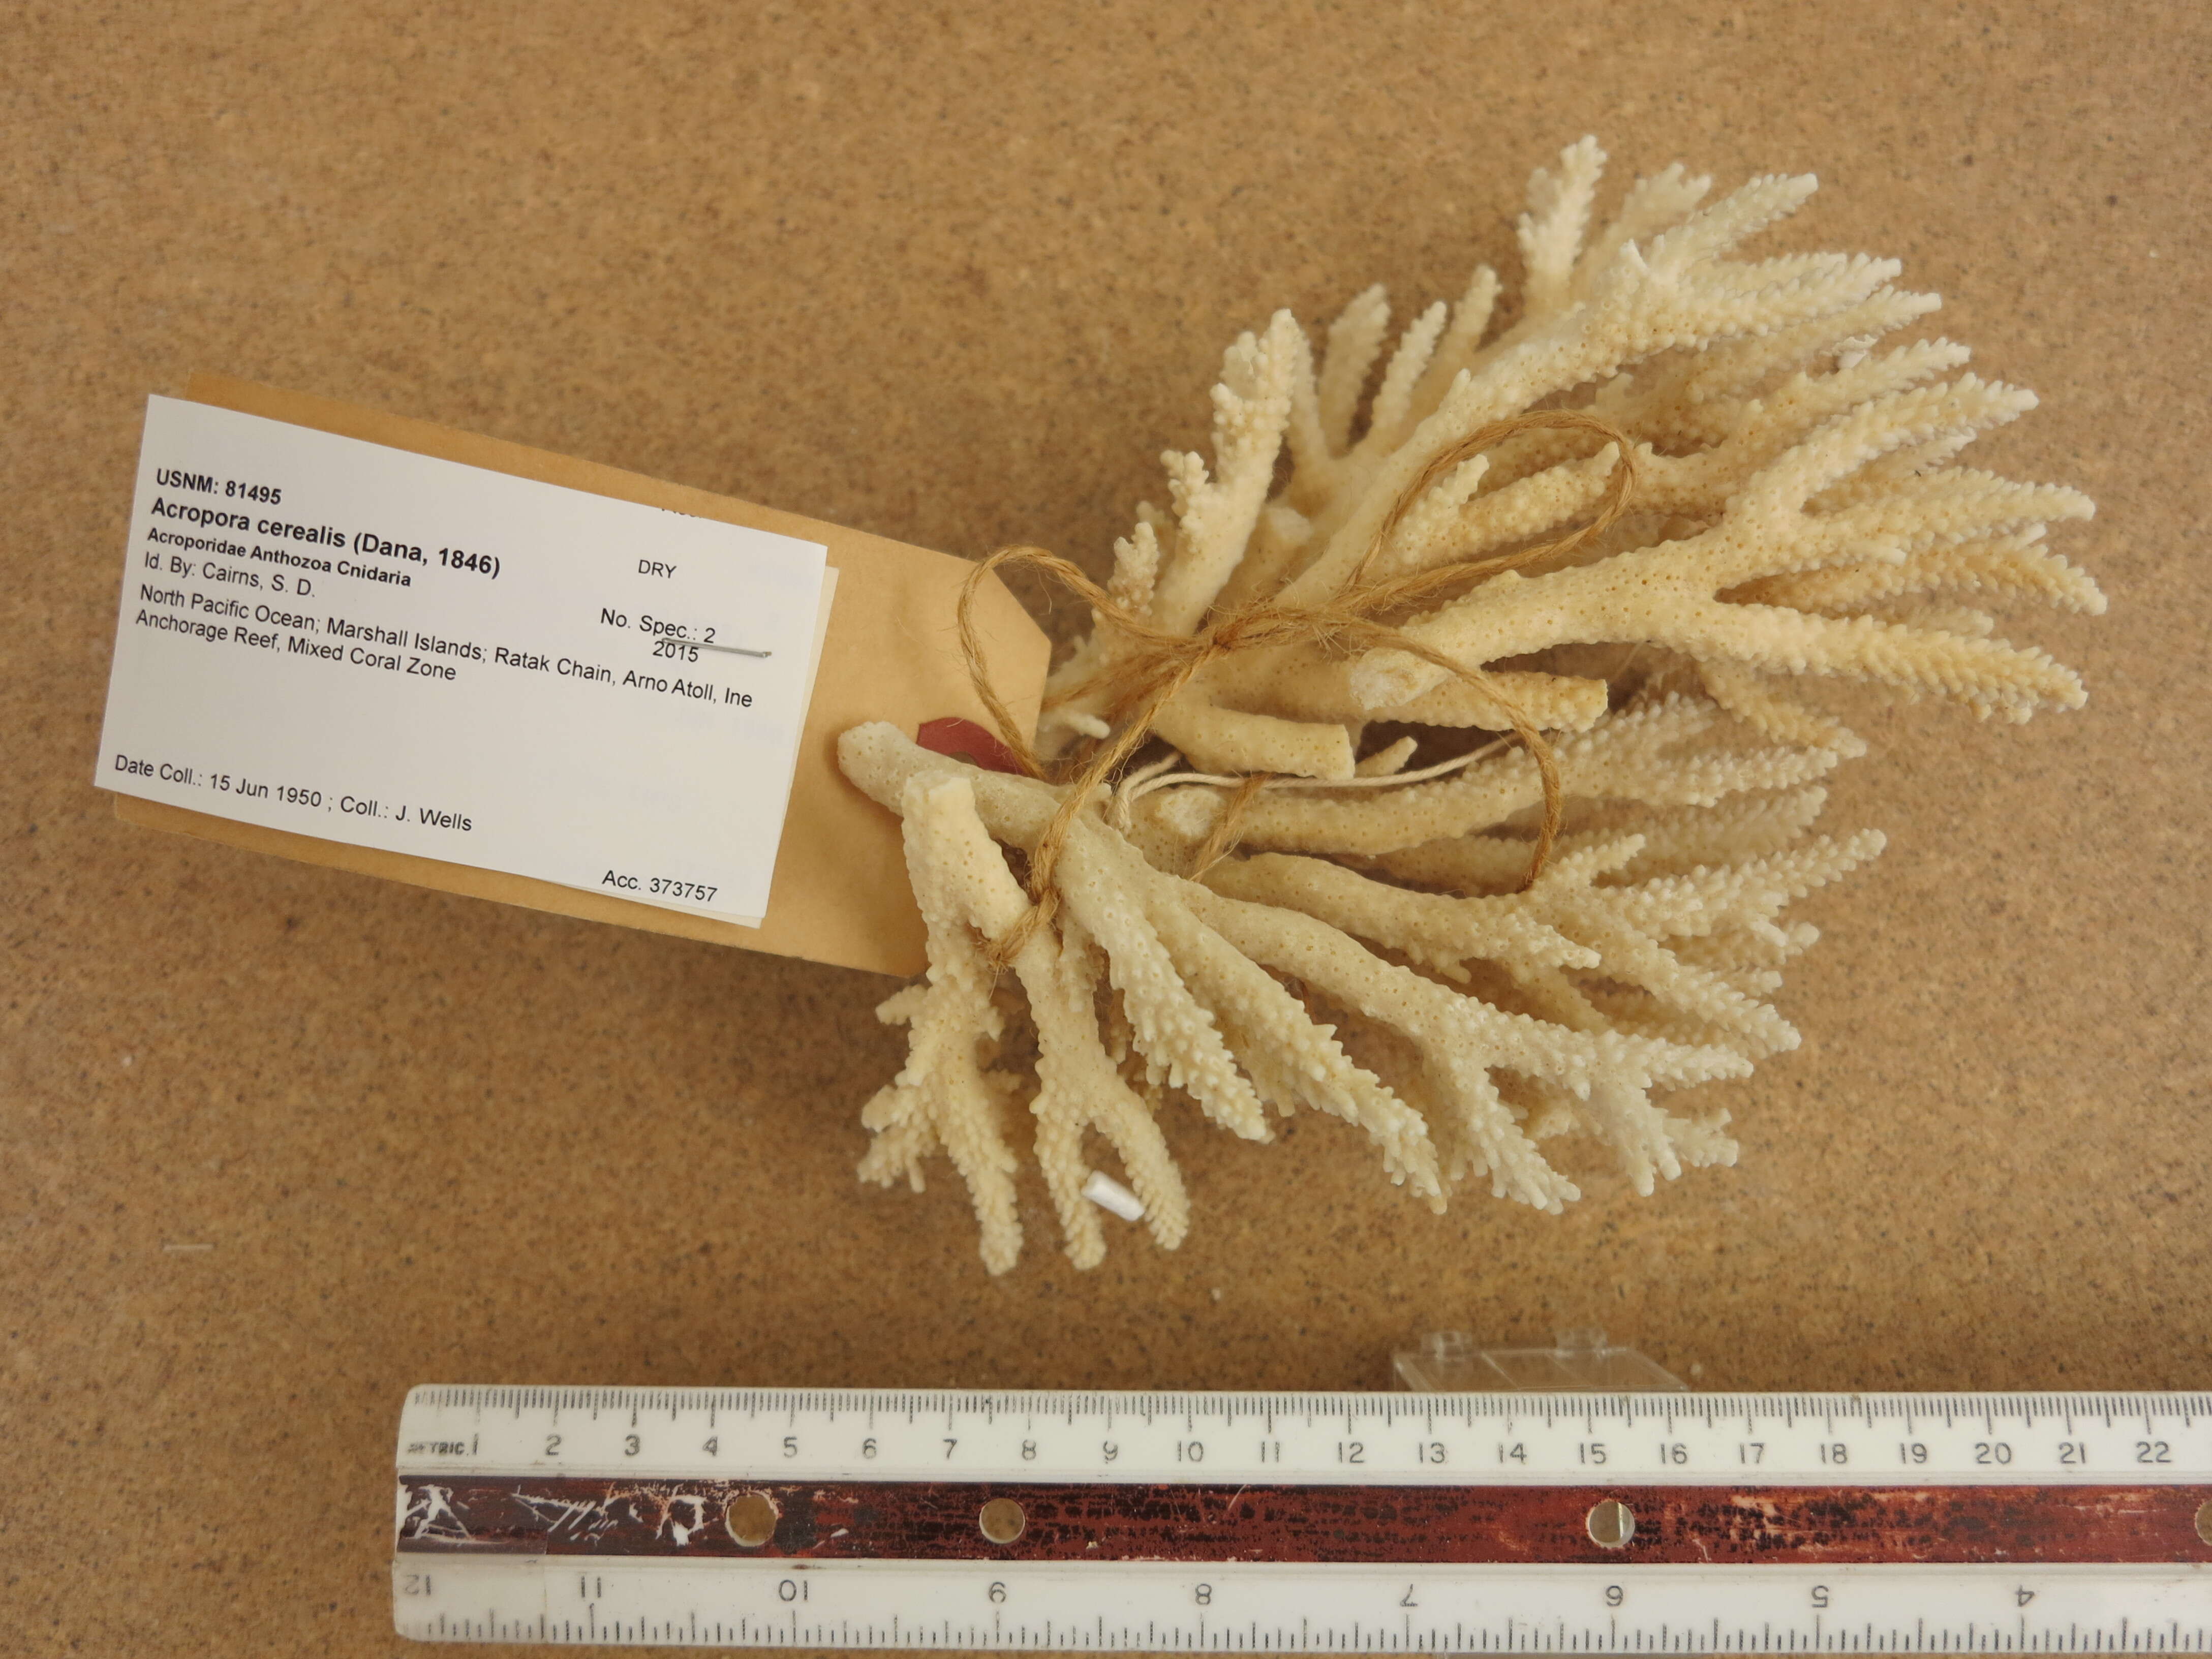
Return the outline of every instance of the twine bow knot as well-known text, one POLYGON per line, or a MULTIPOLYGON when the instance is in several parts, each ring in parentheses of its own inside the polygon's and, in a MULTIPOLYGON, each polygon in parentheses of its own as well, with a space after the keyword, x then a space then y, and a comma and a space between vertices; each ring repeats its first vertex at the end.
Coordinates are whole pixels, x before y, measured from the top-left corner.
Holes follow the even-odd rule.
MULTIPOLYGON (((986 947, 994 966, 1007 967, 1058 907, 1054 868, 1079 812, 1147 741, 1160 712, 1211 663, 1243 652, 1310 645, 1335 655, 1392 648, 1437 666, 1486 696, 1504 714, 1538 768, 1543 788, 1543 819, 1522 890, 1534 884, 1546 866, 1563 816, 1563 790, 1555 752, 1526 714, 1482 668, 1453 659, 1381 619, 1511 569, 1571 551, 1616 523, 1627 509, 1635 483, 1634 446, 1624 432, 1597 417, 1567 410, 1520 415, 1478 428, 1438 453, 1395 499, 1358 563, 1332 597, 1312 605, 1256 600, 1217 616, 1192 635, 1168 631, 1118 602, 1070 561, 1039 547, 1002 547, 970 569, 957 605, 959 635, 972 684, 1025 775, 1062 787, 1060 805, 1030 854, 1027 887, 1033 904, 1018 923, 986 947), (1498 556, 1450 563, 1394 578, 1368 579, 1413 503, 1461 463, 1510 437, 1534 429, 1588 432, 1615 445, 1618 459, 1598 512, 1587 524, 1563 537, 1498 556), (1125 645, 1097 673, 1048 699, 1048 708, 1104 688, 1114 731, 1077 765, 1048 771, 990 683, 971 616, 979 585, 995 570, 1015 566, 1034 568, 1056 579, 1091 608, 1097 623, 1121 635, 1125 645)), ((1194 861, 1199 874, 1235 845, 1237 820, 1270 775, 1253 772, 1243 778, 1194 861)))

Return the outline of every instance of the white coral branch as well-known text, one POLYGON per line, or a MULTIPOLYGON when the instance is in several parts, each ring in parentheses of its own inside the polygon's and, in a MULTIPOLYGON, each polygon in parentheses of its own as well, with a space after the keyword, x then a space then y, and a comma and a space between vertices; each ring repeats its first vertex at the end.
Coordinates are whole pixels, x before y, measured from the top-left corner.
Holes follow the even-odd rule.
MULTIPOLYGON (((1319 1110, 1364 1133, 1392 1179, 1435 1206, 1462 1180, 1548 1211, 1573 1200, 1578 1184, 1542 1150, 1562 1134, 1593 1139, 1637 1188, 1736 1156, 1722 1113, 1670 1111, 1655 1094, 1744 1072, 1798 1040, 1775 1003, 1784 967, 1818 937, 1784 909, 1878 853, 1879 834, 1814 835, 1825 774, 1867 746, 1806 690, 1832 676, 2015 720, 2083 701, 2079 678, 2038 648, 1999 637, 1993 613, 2022 598, 2090 615, 2105 606, 2092 579, 2045 544, 2048 526, 2091 514, 2079 493, 1958 465, 1965 445, 2033 407, 2033 394, 1968 374, 1963 345, 1898 337, 1940 303, 1896 286, 1896 262, 1824 252, 1747 259, 1741 245, 1811 197, 1810 176, 1763 176, 1720 197, 1677 166, 1635 183, 1609 217, 1598 208, 1604 155, 1586 138, 1534 178, 1517 234, 1525 277, 1517 320, 1492 335, 1498 279, 1479 266, 1456 303, 1421 309, 1396 337, 1381 287, 1355 295, 1315 351, 1287 313, 1231 345, 1215 393, 1212 455, 1167 455, 1169 513, 1141 507, 1108 583, 1116 605, 1185 636, 1242 606, 1328 602, 1358 569, 1380 578, 1510 555, 1516 563, 1395 623, 1479 681, 1408 651, 1284 646, 1211 660, 1158 713, 1152 732, 1206 777, 1275 775, 1256 794, 1187 776, 1121 799, 1113 826, 1087 803, 1052 869, 1048 923, 1015 880, 1061 799, 1054 787, 931 756, 884 726, 848 732, 839 753, 849 776, 906 820, 908 864, 928 927, 930 978, 883 1006, 910 1034, 908 1065, 866 1109, 869 1177, 921 1182, 923 1160, 943 1152, 969 1182, 994 1272, 1019 1248, 1006 1112, 1025 1093, 1047 1190, 1078 1265, 1098 1260, 1105 1232, 1081 1192, 1092 1134, 1116 1152, 1163 1246, 1182 1237, 1191 1210, 1164 1132, 1178 1099, 1237 1136, 1264 1140, 1277 1114, 1319 1110), (1515 714, 1553 735, 1566 817, 1550 869, 1521 891, 1544 785, 1526 749, 1479 754, 1445 777, 1429 771, 1515 714), (991 1068, 1007 998, 990 970, 1020 928, 1029 935, 1009 964, 1037 1032, 1034 1083, 991 1068), (1618 445, 1555 427, 1474 435, 1536 408, 1585 410, 1622 434, 1618 445), (1626 514, 1568 551, 1540 552, 1597 512, 1626 466, 1636 480, 1626 514), (1185 877, 1237 798, 1236 854, 1185 877)), ((1103 624, 1055 671, 1036 747, 1047 757, 1125 719, 1111 685, 1137 647, 1103 624)))

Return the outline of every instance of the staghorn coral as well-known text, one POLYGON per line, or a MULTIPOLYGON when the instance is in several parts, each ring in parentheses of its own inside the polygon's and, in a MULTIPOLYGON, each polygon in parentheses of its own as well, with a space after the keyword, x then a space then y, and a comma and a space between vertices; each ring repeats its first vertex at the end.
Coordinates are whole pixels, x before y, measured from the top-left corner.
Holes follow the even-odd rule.
POLYGON ((2013 720, 2084 700, 2078 678, 2041 651, 1998 639, 1983 605, 2020 596, 2094 613, 2102 596, 2042 539, 2046 525, 2091 513, 2076 491, 1998 478, 1954 462, 1971 438, 2032 408, 2032 394, 1962 372, 1966 351, 1941 338, 1884 345, 1938 303, 1893 286, 1895 262, 1829 254, 1735 258, 1739 244, 1805 201, 1812 179, 1761 177, 1717 201, 1677 166, 1637 183, 1602 228, 1590 228, 1602 155, 1587 138, 1535 176, 1518 233, 1525 272, 1519 319, 1492 334, 1498 278, 1479 269, 1457 307, 1433 305, 1403 331, 1358 418, 1389 325, 1381 289, 1360 294, 1330 328, 1320 361, 1288 313, 1230 347, 1214 395, 1213 457, 1167 455, 1170 510, 1140 506, 1090 634, 1053 675, 1035 749, 1066 766, 1148 721, 1152 749, 1048 836, 1071 784, 977 769, 871 724, 842 739, 847 775, 904 819, 908 863, 929 931, 929 975, 878 1011, 910 1029, 908 1064, 867 1107, 866 1178, 922 1183, 921 1160, 941 1148, 969 1185, 992 1272, 1012 1265, 1021 1243, 1007 1122, 1024 1098, 1068 1255, 1087 1267, 1104 1253, 1097 1212, 1081 1197, 1092 1132, 1118 1156, 1162 1246, 1184 1237, 1191 1206, 1160 1127, 1176 1097, 1239 1137, 1267 1139, 1272 1115, 1316 1109, 1364 1130, 1392 1179, 1437 1209, 1461 1182, 1553 1212, 1578 1194, 1540 1143, 1569 1133, 1595 1140, 1638 1189, 1736 1155, 1722 1113, 1673 1110, 1656 1096, 1749 1068, 1798 1041, 1772 1003, 1783 965, 1816 937, 1782 910, 1879 852, 1880 834, 1814 835, 1826 773, 1865 744, 1806 689, 1839 676, 2013 720), (1330 605, 1355 589, 1443 571, 1380 639, 1320 628, 1229 649, 1240 618, 1330 605), (1213 646, 1150 705, 1131 692, 1156 644, 1116 616, 1213 646), (1526 880, 1547 789, 1535 748, 1482 738, 1514 729, 1556 761, 1559 835, 1526 880), (999 1061, 1008 1013, 1024 1005, 1036 1036, 1034 1079, 999 1061), (1580 424, 1515 422, 1531 410, 1580 411, 1580 424))

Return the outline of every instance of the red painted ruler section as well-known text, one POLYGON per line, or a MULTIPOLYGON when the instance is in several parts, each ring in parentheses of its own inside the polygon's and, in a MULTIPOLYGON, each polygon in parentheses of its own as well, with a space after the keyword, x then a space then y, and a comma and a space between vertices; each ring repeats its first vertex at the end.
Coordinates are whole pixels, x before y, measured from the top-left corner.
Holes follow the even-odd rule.
POLYGON ((2212 1560, 2197 1522, 2212 1486, 1684 1486, 1105 1485, 967 1482, 787 1482, 401 1475, 397 1547, 402 1553, 949 1561, 1142 1561, 1413 1564, 2174 1564, 2212 1560), (1633 1514, 1633 1535, 1621 1547, 1600 1547, 1589 1536, 1590 1510, 1609 1498, 1633 1514), (774 1533, 757 1547, 740 1544, 732 1505, 764 1496, 775 1508, 774 1533), (1020 1505, 1023 1530, 1011 1543, 993 1543, 978 1526, 982 1505, 999 1498, 1020 1505))

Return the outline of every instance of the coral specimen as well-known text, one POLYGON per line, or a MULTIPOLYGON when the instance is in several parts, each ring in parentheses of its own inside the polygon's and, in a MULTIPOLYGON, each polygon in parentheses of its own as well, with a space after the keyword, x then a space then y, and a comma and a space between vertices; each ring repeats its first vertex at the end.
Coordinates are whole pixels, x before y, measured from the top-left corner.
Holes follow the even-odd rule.
POLYGON ((1638 1188, 1735 1156, 1723 1113, 1670 1109, 1659 1093, 1736 1075, 1798 1040, 1769 1000, 1814 930, 1779 913, 1880 851, 1879 834, 1814 835, 1825 773, 1865 745, 1806 692, 1813 676, 1843 677, 2015 720, 2083 701, 2078 678, 2041 651, 1999 640, 1980 604, 2023 595, 2092 613, 2104 603, 2093 582, 2041 544, 2045 525, 2091 511, 2072 489, 2012 482, 1955 464, 1968 441, 2033 406, 2032 394, 1960 372, 1968 354, 1941 338, 1882 346, 1938 302, 1894 287, 1895 262, 1827 254, 1735 259, 1737 245, 1806 200, 1810 178, 1761 177, 1714 203, 1678 166, 1638 182, 1601 229, 1589 229, 1602 155, 1585 139, 1535 175, 1519 237, 1526 273, 1519 319, 1486 340, 1498 281, 1480 269, 1458 306, 1433 305, 1403 331, 1358 421, 1389 322, 1380 289, 1359 295, 1331 327, 1320 362, 1288 313, 1229 349, 1214 398, 1213 457, 1167 455, 1171 512, 1140 506, 1085 638, 1055 672, 1024 776, 979 769, 870 725, 842 740, 848 776, 903 818, 908 867, 929 930, 929 975, 879 1011, 910 1029, 908 1064, 866 1109, 868 1178, 921 1182, 921 1160, 941 1148, 969 1184, 992 1271, 1011 1266, 1021 1244, 1006 1120, 1026 1096, 1038 1158, 1074 1261, 1091 1266, 1105 1248, 1097 1212, 1081 1197, 1092 1130, 1117 1154, 1161 1245, 1181 1240, 1191 1206, 1160 1126, 1176 1095, 1239 1137, 1267 1139, 1271 1113, 1322 1110, 1363 1129, 1393 1179, 1437 1208, 1462 1181, 1554 1212, 1578 1194, 1540 1144, 1567 1133, 1595 1139, 1638 1188), (1022 1006, 1035 1033, 1034 1081, 1000 1048, 1022 1006))

